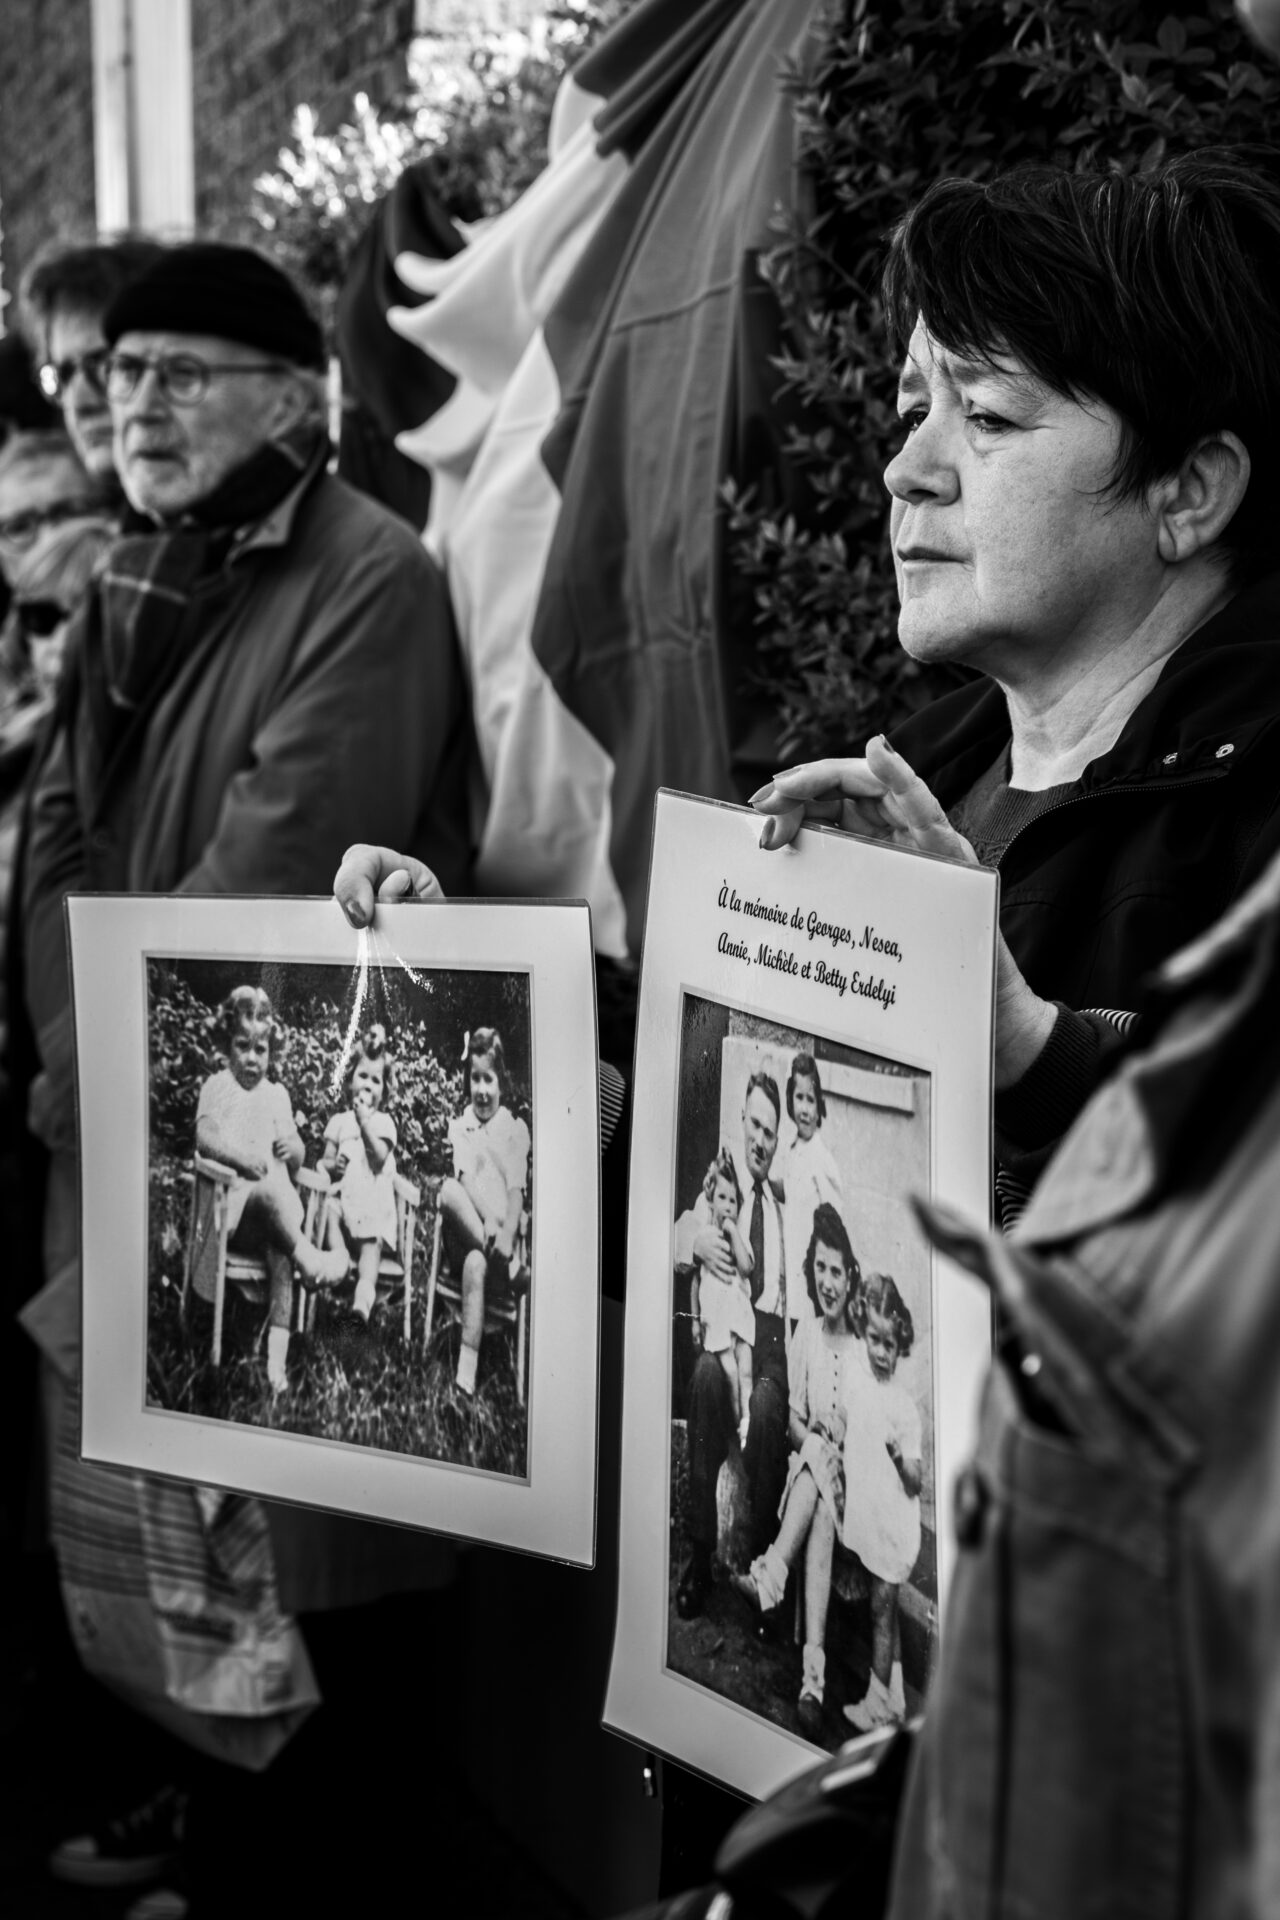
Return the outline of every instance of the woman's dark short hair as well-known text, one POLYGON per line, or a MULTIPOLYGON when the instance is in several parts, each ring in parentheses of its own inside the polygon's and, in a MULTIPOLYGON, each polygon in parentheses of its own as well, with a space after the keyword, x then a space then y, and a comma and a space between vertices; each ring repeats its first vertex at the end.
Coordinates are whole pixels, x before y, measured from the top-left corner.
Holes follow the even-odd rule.
POLYGON ((1139 498, 1147 487, 1174 472, 1202 438, 1227 429, 1237 434, 1250 453, 1251 474, 1245 497, 1222 537, 1234 580, 1242 584, 1274 568, 1280 484, 1280 159, 1262 147, 1203 148, 1133 175, 1027 166, 982 182, 949 177, 933 184, 892 235, 884 279, 886 312, 896 347, 904 348, 918 316, 943 348, 980 359, 1009 354, 1054 392, 1078 399, 1098 398, 1120 415, 1124 438, 1110 490, 1116 499, 1139 498))
POLYGON ((845 1306, 845 1318, 850 1330, 855 1330, 855 1303, 859 1293, 861 1270, 844 1223, 837 1209, 830 1202, 822 1202, 814 1211, 812 1231, 803 1264, 807 1290, 816 1314, 820 1310, 814 1275, 815 1250, 819 1244, 838 1250, 844 1260, 850 1284, 845 1306))

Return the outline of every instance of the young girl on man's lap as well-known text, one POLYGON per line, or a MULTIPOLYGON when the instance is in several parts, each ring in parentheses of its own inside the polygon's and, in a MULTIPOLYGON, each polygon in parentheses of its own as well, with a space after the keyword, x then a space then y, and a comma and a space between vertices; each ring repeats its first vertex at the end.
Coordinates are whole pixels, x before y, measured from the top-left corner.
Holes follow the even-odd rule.
POLYGON ((384 1249, 395 1253, 397 1241, 395 1170, 396 1124, 384 1107, 394 1091, 394 1066, 388 1051, 385 1028, 374 1023, 358 1042, 345 1080, 346 1107, 328 1121, 320 1165, 336 1184, 337 1198, 329 1213, 330 1245, 345 1252, 348 1246, 354 1248, 358 1268, 352 1312, 367 1325, 375 1301, 379 1269, 384 1249))
POLYGON ((791 1461, 780 1510, 782 1520, 775 1541, 733 1583, 763 1611, 777 1606, 783 1599, 788 1573, 803 1551, 805 1572, 803 1668, 798 1713, 803 1732, 815 1739, 820 1729, 825 1686, 825 1639, 834 1543, 843 1526, 846 1494, 844 1456, 846 1379, 858 1364, 854 1309, 861 1273, 842 1219, 834 1206, 824 1202, 815 1211, 803 1266, 810 1308, 797 1324, 788 1355, 791 1461))
POLYGON ((748 1286, 754 1260, 737 1224, 742 1207, 742 1192, 732 1152, 723 1147, 707 1169, 703 1190, 717 1228, 736 1272, 732 1280, 723 1280, 696 1261, 689 1296, 695 1344, 718 1356, 729 1382, 739 1443, 745 1444, 753 1379, 753 1351, 755 1339, 755 1319, 748 1286))
MULTIPOLYGON (((513 1282, 511 1266, 524 1208, 531 1142, 527 1125, 504 1104, 511 1092, 502 1039, 496 1028, 480 1027, 469 1036, 465 1050, 469 1092, 469 1106, 448 1125, 455 1174, 442 1184, 440 1195, 443 1228, 455 1272, 460 1270, 461 1336, 456 1384, 465 1397, 474 1397, 487 1296, 510 1293, 513 1282)), ((521 1285, 528 1279, 523 1272, 513 1278, 521 1285)))
POLYGON ((260 1250, 268 1271, 269 1295, 267 1370, 272 1390, 281 1391, 287 1385, 286 1366, 292 1313, 294 1268, 307 1286, 332 1283, 346 1268, 346 1259, 313 1247, 303 1233, 304 1208, 292 1177, 304 1160, 304 1145, 295 1125, 289 1093, 271 1074, 283 1035, 265 991, 245 984, 229 993, 212 1028, 226 1047, 227 1065, 204 1081, 198 1097, 195 1146, 200 1153, 229 1167, 239 1176, 228 1191, 228 1237, 242 1248, 260 1250))

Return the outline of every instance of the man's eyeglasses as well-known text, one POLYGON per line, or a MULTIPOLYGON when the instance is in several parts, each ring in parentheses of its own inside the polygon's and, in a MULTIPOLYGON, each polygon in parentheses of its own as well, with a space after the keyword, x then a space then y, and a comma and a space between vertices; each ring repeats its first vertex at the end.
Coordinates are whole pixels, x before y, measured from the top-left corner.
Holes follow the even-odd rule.
POLYGON ((31 547, 43 528, 73 519, 99 517, 104 510, 100 500, 71 500, 24 511, 0 520, 0 545, 6 545, 15 550, 24 550, 31 547))
POLYGON ((154 371, 161 393, 178 405, 194 405, 203 399, 214 374, 281 373, 291 370, 280 362, 235 363, 211 363, 194 354, 186 353, 163 354, 153 357, 111 352, 105 358, 105 390, 109 401, 118 403, 130 400, 148 370, 154 371))
POLYGON ((80 356, 43 364, 39 370, 39 384, 46 398, 54 402, 58 401, 70 386, 77 373, 82 374, 88 385, 101 396, 105 392, 104 379, 108 350, 104 347, 91 350, 80 356))

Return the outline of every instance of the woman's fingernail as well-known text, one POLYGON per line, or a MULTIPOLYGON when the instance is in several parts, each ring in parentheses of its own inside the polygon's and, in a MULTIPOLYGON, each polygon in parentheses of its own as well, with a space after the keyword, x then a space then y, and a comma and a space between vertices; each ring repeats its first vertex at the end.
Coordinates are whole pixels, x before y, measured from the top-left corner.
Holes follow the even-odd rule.
POLYGON ((877 738, 879 745, 890 755, 895 758, 899 757, 885 735, 882 732, 877 738))
POLYGON ((771 815, 765 821, 762 827, 759 842, 760 849, 771 850, 773 843, 773 838, 775 827, 775 820, 771 815))
POLYGON ((749 798, 748 805, 757 806, 773 792, 773 782, 769 781, 756 790, 749 798))

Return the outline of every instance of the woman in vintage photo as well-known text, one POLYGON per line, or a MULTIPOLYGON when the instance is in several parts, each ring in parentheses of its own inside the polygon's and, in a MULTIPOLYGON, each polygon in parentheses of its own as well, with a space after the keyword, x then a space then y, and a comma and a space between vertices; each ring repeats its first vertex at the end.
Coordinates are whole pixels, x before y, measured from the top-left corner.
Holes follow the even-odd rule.
POLYGON ((825 1641, 835 1540, 844 1531, 846 1394, 849 1372, 858 1365, 854 1305, 860 1279, 859 1265, 840 1214, 825 1202, 816 1211, 803 1267, 811 1308, 797 1324, 788 1355, 790 1390, 789 1433, 792 1454, 777 1536, 745 1573, 733 1575, 734 1585, 763 1612, 777 1607, 783 1599, 789 1571, 804 1555, 804 1639, 798 1717, 804 1733, 816 1740, 821 1730, 826 1668, 825 1641))

